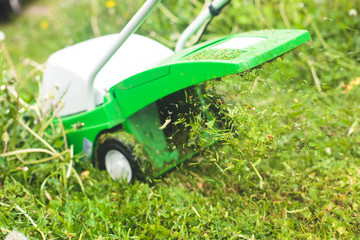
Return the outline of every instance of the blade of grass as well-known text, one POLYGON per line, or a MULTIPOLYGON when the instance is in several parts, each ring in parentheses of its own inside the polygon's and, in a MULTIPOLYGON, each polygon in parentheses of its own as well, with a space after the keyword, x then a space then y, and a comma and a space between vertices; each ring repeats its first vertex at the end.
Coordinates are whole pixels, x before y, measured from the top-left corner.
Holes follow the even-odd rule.
POLYGON ((26 149, 16 150, 14 151, 1 154, 0 155, 2 157, 7 157, 19 154, 37 153, 46 153, 53 156, 53 157, 57 157, 60 155, 46 149, 36 148, 32 148, 34 149, 26 149))
MULTIPOLYGON (((20 119, 18 119, 18 122, 28 131, 37 139, 41 142, 53 152, 54 154, 59 155, 59 153, 48 143, 41 137, 37 134, 31 129, 20 119)), ((63 159, 60 155, 61 160, 63 160, 63 159)))

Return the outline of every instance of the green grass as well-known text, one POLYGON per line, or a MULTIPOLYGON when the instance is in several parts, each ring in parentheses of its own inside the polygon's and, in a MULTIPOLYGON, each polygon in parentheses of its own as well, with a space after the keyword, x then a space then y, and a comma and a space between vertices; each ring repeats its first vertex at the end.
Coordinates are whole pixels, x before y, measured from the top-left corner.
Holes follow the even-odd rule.
MULTIPOLYGON (((33 1, 20 17, 0 26, 0 30, 6 33, 6 43, 1 43, 0 58, 0 69, 8 71, 0 76, 0 151, 14 154, 0 157, 0 236, 5 236, 7 232, 16 229, 33 239, 222 239, 357 239, 359 235, 360 213, 360 108, 360 87, 356 79, 360 77, 360 2, 353 0, 305 1, 234 1, 210 26, 203 40, 219 35, 268 28, 304 28, 310 30, 313 40, 296 50, 246 75, 227 77, 221 82, 210 81, 208 91, 212 95, 212 86, 216 86, 224 101, 221 110, 232 130, 220 131, 206 128, 223 143, 206 150, 177 169, 152 182, 136 182, 132 184, 113 182, 107 174, 82 161, 80 157, 71 155, 71 150, 61 139, 64 130, 52 127, 51 117, 35 107, 23 103, 11 93, 16 89, 27 102, 35 102, 42 65, 51 53, 66 46, 96 36, 116 32, 123 27, 129 17, 143 1, 118 1, 115 8, 107 9, 104 1, 40 1, 33 1), (43 149, 33 153, 20 153, 27 149, 43 149), (358 15, 349 15, 350 9, 356 10, 358 15), (34 12, 34 6, 43 6, 34 12), (12 75, 16 71, 16 80, 12 75)), ((158 9, 138 32, 158 40, 171 47, 189 20, 202 8, 199 1, 163 1, 162 11, 158 9), (163 15, 165 8, 173 14, 163 15)), ((205 139, 195 138, 200 145, 205 139)))

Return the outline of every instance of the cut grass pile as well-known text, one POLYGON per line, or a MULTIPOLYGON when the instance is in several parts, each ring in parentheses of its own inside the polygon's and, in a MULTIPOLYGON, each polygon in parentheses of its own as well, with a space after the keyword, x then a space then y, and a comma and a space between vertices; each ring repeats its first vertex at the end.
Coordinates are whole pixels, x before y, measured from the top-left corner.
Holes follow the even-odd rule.
MULTIPOLYGON (((106 172, 101 172, 79 156, 72 156, 71 147, 61 140, 65 132, 59 127, 55 128, 51 121, 57 113, 45 114, 41 107, 22 102, 17 95, 29 102, 34 102, 44 61, 51 53, 68 45, 99 35, 117 32, 143 1, 84 1, 59 1, 34 1, 19 18, 0 27, 7 37, 0 50, 0 67, 2 71, 0 78, 0 152, 0 237, 16 229, 32 239, 187 239, 191 238, 258 239, 357 239, 359 235, 360 213, 360 115, 360 2, 353 0, 305 1, 233 1, 210 26, 204 40, 216 35, 268 28, 304 28, 310 30, 313 40, 304 46, 246 75, 228 77, 219 82, 209 82, 209 95, 213 86, 223 95, 224 104, 221 108, 226 119, 233 127, 231 131, 214 131, 210 122, 205 126, 223 143, 206 150, 177 169, 150 183, 137 181, 133 184, 112 181, 106 172)), ((165 1, 139 31, 172 47, 184 26, 202 6, 200 1, 165 1)))

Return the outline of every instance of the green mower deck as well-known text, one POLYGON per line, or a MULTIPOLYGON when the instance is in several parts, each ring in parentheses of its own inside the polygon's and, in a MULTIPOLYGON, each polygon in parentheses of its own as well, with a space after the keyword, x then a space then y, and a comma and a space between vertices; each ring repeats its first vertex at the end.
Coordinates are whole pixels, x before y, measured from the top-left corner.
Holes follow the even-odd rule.
POLYGON ((307 30, 267 30, 265 31, 256 31, 238 34, 203 43, 181 51, 164 60, 154 67, 124 80, 119 79, 119 83, 112 87, 105 97, 104 103, 96 107, 93 111, 80 113, 62 118, 65 128, 69 131, 67 135, 69 144, 74 144, 74 154, 86 152, 89 156, 93 155, 93 147, 96 140, 102 133, 120 128, 134 135, 137 140, 143 145, 155 170, 154 175, 160 175, 197 152, 193 152, 183 157, 175 150, 169 150, 167 142, 163 131, 159 128, 162 124, 159 119, 159 114, 154 103, 160 99, 181 90, 208 80, 246 71, 278 57, 311 39, 307 30), (259 38, 258 43, 242 48, 222 48, 230 39, 249 38, 259 38))

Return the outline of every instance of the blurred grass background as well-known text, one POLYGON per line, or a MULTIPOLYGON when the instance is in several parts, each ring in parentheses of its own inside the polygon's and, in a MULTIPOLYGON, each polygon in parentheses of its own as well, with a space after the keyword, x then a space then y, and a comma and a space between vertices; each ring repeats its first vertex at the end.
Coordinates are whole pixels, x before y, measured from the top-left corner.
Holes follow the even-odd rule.
MULTIPOLYGON (((203 40, 221 35, 268 28, 273 29, 296 28, 309 30, 313 40, 282 58, 263 66, 255 78, 234 76, 224 79, 223 84, 229 84, 227 94, 237 101, 228 106, 227 116, 239 130, 235 134, 225 133, 218 137, 225 143, 219 148, 209 149, 176 170, 151 183, 137 182, 132 185, 113 182, 108 176, 72 155, 70 148, 60 140, 63 133, 62 129, 54 129, 49 133, 42 130, 51 126, 50 116, 40 113, 13 96, 15 89, 29 104, 35 101, 45 61, 50 54, 69 45, 98 36, 120 31, 144 1, 67 0, 55 1, 38 0, 28 2, 20 16, 0 25, 0 30, 6 34, 5 42, 1 43, 0 64, 2 71, 7 70, 1 77, 0 114, 1 152, 16 152, 0 156, 0 235, 17 228, 33 239, 90 239, 170 239, 206 238, 243 239, 357 239, 359 235, 360 201, 358 193, 360 186, 360 136, 359 132, 360 82, 360 2, 356 0, 302 1, 288 0, 234 0, 210 25, 203 40), (42 149, 32 153, 20 153, 30 149, 42 149)), ((198 0, 164 1, 137 32, 173 48, 180 34, 202 8, 203 2, 198 0)))

